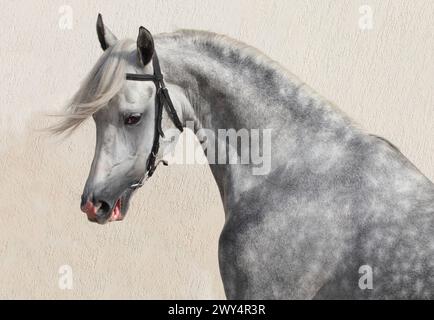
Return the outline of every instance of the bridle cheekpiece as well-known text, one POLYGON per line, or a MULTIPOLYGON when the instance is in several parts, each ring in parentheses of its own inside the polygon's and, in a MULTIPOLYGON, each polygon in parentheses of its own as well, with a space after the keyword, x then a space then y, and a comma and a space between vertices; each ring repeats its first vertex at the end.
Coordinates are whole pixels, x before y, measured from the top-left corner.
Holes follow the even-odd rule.
POLYGON ((142 187, 145 180, 152 176, 156 168, 156 164, 155 164, 160 145, 159 140, 161 135, 164 139, 164 134, 161 126, 162 124, 162 116, 163 108, 165 108, 170 118, 178 130, 179 129, 182 133, 183 129, 182 124, 177 114, 164 81, 164 79, 156 52, 154 52, 152 60, 154 71, 154 75, 146 74, 138 74, 126 73, 126 80, 139 81, 153 81, 156 87, 155 104, 155 112, 156 112, 153 144, 150 155, 148 157, 146 165, 146 171, 144 175, 140 180, 140 181, 130 186, 131 189, 136 189, 142 187))

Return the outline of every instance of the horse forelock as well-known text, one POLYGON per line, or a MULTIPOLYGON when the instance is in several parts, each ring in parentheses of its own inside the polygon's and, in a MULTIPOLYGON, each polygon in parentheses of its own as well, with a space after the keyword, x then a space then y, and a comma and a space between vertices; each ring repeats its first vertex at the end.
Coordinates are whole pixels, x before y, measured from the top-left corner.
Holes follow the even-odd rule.
POLYGON ((118 93, 126 81, 125 74, 125 70, 128 63, 128 59, 135 48, 132 40, 127 39, 119 41, 113 46, 108 48, 102 55, 82 83, 79 89, 73 97, 65 107, 63 112, 59 113, 61 120, 50 128, 51 132, 56 134, 73 131, 83 123, 88 118, 106 106, 109 101, 118 93))

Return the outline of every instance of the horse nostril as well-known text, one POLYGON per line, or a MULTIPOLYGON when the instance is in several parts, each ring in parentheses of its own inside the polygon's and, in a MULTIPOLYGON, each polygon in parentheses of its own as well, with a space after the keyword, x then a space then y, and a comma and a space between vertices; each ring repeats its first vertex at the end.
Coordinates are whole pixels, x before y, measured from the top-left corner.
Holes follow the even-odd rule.
POLYGON ((102 210, 103 213, 107 213, 110 209, 110 205, 107 202, 103 201, 99 201, 100 205, 100 208, 98 209, 102 210))

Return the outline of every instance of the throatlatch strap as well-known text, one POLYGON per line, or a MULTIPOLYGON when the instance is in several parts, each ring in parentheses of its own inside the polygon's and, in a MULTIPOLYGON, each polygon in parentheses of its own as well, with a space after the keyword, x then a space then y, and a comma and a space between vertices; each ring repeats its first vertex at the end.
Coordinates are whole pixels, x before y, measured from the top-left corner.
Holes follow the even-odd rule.
POLYGON ((167 88, 166 87, 162 87, 161 89, 162 95, 164 98, 166 102, 167 109, 165 110, 168 112, 169 116, 173 122, 176 127, 182 132, 183 131, 183 127, 181 122, 177 114, 172 102, 167 88))
POLYGON ((180 121, 170 97, 168 90, 165 85, 164 80, 163 73, 162 75, 158 57, 156 53, 154 53, 153 60, 153 64, 155 81, 158 81, 157 90, 160 88, 159 95, 160 100, 162 100, 162 104, 166 107, 166 111, 168 112, 169 116, 176 127, 182 132, 183 128, 181 121, 180 121))

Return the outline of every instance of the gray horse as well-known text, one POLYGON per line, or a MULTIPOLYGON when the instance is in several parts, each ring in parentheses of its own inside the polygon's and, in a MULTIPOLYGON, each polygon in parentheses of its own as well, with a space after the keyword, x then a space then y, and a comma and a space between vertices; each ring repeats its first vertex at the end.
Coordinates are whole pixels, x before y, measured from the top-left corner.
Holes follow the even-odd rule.
MULTIPOLYGON (((53 129, 57 133, 74 130, 87 118, 92 116, 96 122, 97 140, 94 158, 82 197, 81 207, 91 221, 103 223, 124 218, 135 185, 143 176, 152 147, 156 123, 155 102, 156 88, 152 82, 126 81, 126 73, 153 74, 152 56, 157 52, 174 106, 183 126, 190 122, 205 150, 209 140, 214 139, 209 133, 224 129, 270 130, 271 163, 268 174, 251 174, 257 164, 245 163, 236 165, 210 164, 225 208, 225 224, 219 240, 219 262, 226 295, 228 299, 381 299, 434 298, 434 185, 391 144, 383 139, 363 132, 336 108, 279 65, 252 48, 223 36, 201 31, 181 31, 153 36, 141 27, 137 41, 117 39, 103 23, 100 15, 97 22, 98 37, 104 53, 66 109, 65 118, 53 129)), ((176 143, 176 138, 162 140, 156 163, 164 161, 164 151, 176 143)), ((166 110, 163 114, 162 129, 166 133, 174 128, 166 110)), ((252 145, 248 143, 235 148, 237 157, 252 145)))

